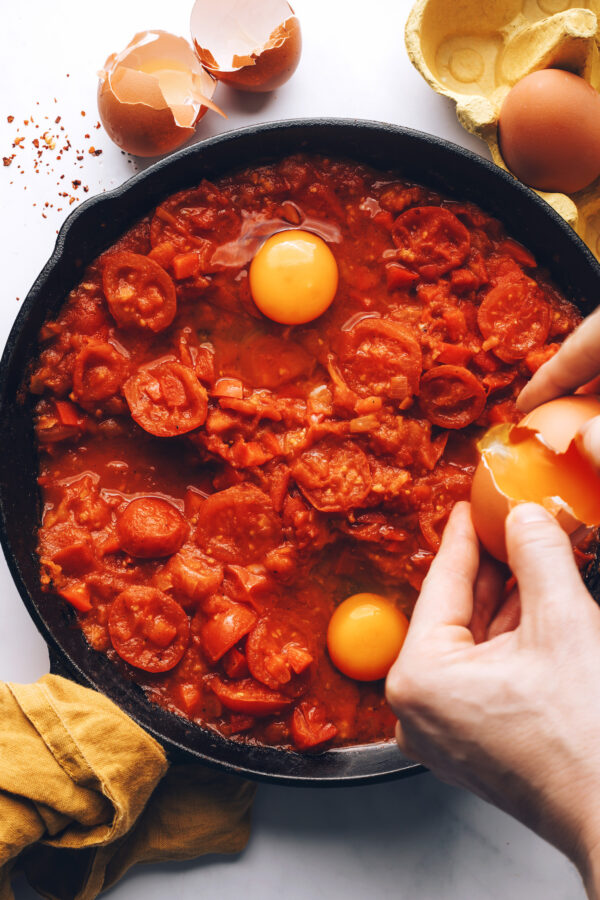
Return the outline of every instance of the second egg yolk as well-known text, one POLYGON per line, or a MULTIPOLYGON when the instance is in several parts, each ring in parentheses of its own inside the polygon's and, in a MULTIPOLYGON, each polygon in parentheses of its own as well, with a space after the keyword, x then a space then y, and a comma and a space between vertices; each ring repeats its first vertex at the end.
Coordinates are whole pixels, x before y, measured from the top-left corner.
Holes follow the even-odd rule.
POLYGON ((358 593, 344 600, 335 610, 328 625, 327 640, 329 654, 334 664, 342 673, 355 680, 370 681, 384 678, 401 649, 408 629, 408 619, 392 602, 378 595, 369 593, 358 593))
POLYGON ((338 270, 336 261, 330 249, 322 239, 310 232, 299 230, 286 230, 273 235, 264 242, 251 263, 249 275, 250 290, 255 303, 264 315, 276 322, 291 325, 309 322, 324 313, 334 299, 338 283, 338 270))

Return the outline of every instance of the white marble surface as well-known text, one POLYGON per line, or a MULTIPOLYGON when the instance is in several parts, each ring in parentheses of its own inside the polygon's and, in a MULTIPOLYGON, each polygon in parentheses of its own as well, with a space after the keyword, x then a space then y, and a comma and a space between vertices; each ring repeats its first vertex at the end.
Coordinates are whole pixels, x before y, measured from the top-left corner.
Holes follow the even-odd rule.
MULTIPOLYGON (((584 896, 576 871, 559 853, 503 814, 462 791, 441 784, 428 774, 409 780, 360 788, 319 790, 260 786, 255 808, 253 834, 246 852, 236 859, 211 857, 193 863, 135 869, 109 894, 116 899, 210 896, 256 900, 323 898, 405 898, 409 900, 570 900, 584 896)), ((87 196, 70 184, 79 178, 92 194, 113 187, 137 170, 137 165, 120 153, 95 126, 95 73, 109 53, 122 48, 138 29, 162 28, 186 35, 191 0, 105 0, 100 4, 71 0, 3 2, 0 35, 0 156, 18 155, 11 166, 0 168, 1 203, 0 242, 3 257, 0 338, 3 344, 23 298, 51 251, 56 233, 71 206, 57 195, 61 189, 78 198, 87 196), (59 115, 73 146, 59 159, 45 151, 39 175, 34 172, 32 138, 48 129, 50 135, 62 135, 54 120, 59 115), (26 137, 23 149, 10 148, 17 135, 26 137), (99 157, 86 152, 90 144, 104 151, 99 157), (84 148, 83 160, 77 162, 74 148, 84 148)), ((451 105, 431 91, 408 63, 402 32, 411 0, 295 0, 305 39, 302 63, 291 82, 270 96, 243 96, 220 86, 215 97, 230 113, 227 123, 209 114, 199 128, 198 139, 239 125, 297 116, 346 116, 379 119, 430 131, 484 153, 486 147, 459 128, 451 105)), ((23 607, 3 559, 0 563, 0 679, 29 682, 48 670, 46 648, 23 607)), ((34 894, 22 880, 16 886, 17 900, 32 900, 34 894)))

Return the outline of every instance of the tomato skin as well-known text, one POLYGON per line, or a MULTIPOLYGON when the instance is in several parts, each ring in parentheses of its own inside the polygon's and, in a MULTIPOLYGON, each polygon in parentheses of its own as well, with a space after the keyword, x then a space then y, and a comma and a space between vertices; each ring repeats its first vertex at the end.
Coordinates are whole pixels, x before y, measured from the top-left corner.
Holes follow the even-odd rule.
POLYGON ((120 657, 134 667, 153 673, 165 672, 175 667, 182 657, 189 642, 189 622, 186 614, 179 604, 156 588, 144 586, 133 586, 121 592, 113 602, 108 621, 108 629, 113 647, 120 657))
POLYGON ((73 392, 80 405, 87 409, 94 409, 98 403, 105 401, 119 393, 127 375, 128 366, 126 358, 110 343, 101 341, 89 341, 76 356, 73 372, 73 392))
POLYGON ((105 258, 103 272, 103 289, 112 315, 119 326, 126 329, 130 328, 160 332, 170 325, 175 316, 177 305, 176 291, 172 280, 166 271, 153 259, 127 250, 113 252, 105 258))
POLYGON ((325 512, 342 512, 362 505, 370 491, 372 481, 368 459, 365 453, 356 443, 349 441, 340 442, 334 438, 326 438, 301 454, 291 467, 292 474, 304 496, 316 509, 325 512))
POLYGON ((185 541, 188 529, 185 519, 173 504, 160 497, 143 497, 132 500, 120 514, 117 521, 117 530, 121 548, 131 556, 145 559, 169 556, 177 552, 185 541))
POLYGON ((281 524, 267 495, 254 485, 244 483, 213 494, 206 499, 200 508, 197 519, 196 542, 207 553, 220 561, 245 565, 261 561, 269 550, 274 549, 282 540, 281 524))
POLYGON ((250 678, 237 681, 225 682, 217 676, 212 679, 210 683, 211 688, 225 707, 230 710, 258 717, 270 716, 280 713, 293 703, 293 699, 270 689, 250 678))
POLYGON ((172 437, 189 432, 203 425, 206 420, 208 408, 207 390, 200 383, 192 370, 169 358, 164 358, 142 367, 124 383, 123 389, 132 417, 144 430, 158 437, 172 437))
POLYGON ((453 213, 443 207, 428 206, 412 207, 399 215, 394 224, 392 235, 395 243, 400 250, 400 261, 416 270, 425 279, 434 280, 462 264, 468 256, 470 248, 470 238, 468 230, 453 213))
POLYGON ((551 322, 550 308, 539 288, 534 282, 523 279, 516 281, 502 282, 491 289, 485 296, 478 310, 477 321, 481 332, 493 353, 504 362, 512 362, 526 357, 530 351, 543 345, 548 336, 551 322))
POLYGON ((441 365, 428 370, 422 378, 419 402, 427 418, 434 424, 444 428, 456 429, 463 428, 475 421, 482 414, 486 400, 486 392, 478 378, 469 370, 460 366, 448 365, 441 365))
POLYGON ((332 723, 327 721, 324 710, 320 706, 309 701, 303 701, 294 708, 291 725, 293 741, 298 750, 307 750, 323 744, 335 738, 338 732, 337 727, 332 723))
POLYGON ((369 317, 360 321, 352 328, 342 333, 338 341, 338 354, 340 371, 348 387, 360 397, 376 396, 393 397, 392 379, 399 376, 406 378, 406 397, 417 392, 422 365, 422 357, 420 345, 408 327, 395 322, 369 317))

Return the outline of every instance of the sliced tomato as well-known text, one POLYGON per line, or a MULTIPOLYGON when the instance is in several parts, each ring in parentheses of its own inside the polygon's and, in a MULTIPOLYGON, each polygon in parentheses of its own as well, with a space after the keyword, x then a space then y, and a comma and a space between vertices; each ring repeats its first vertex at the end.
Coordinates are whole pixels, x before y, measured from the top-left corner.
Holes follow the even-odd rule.
POLYGON ((127 359, 111 344, 101 341, 91 341, 76 355, 73 372, 73 391, 78 402, 85 408, 95 407, 98 402, 102 402, 118 394, 127 376, 127 359))
POLYGON ((226 682, 215 676, 210 683, 212 689, 225 708, 233 711, 259 717, 274 715, 280 713, 292 704, 293 699, 270 689, 250 678, 237 681, 226 682))
POLYGON ((338 729, 332 722, 328 721, 324 710, 320 705, 307 701, 303 701, 294 708, 291 725, 292 737, 296 748, 300 750, 307 750, 323 744, 333 739, 338 734, 338 729))
POLYGON ((231 602, 228 609, 215 615, 205 622, 201 629, 201 639, 203 649, 209 659, 213 663, 217 661, 240 641, 255 625, 258 617, 256 613, 249 607, 239 603, 231 602))
POLYGON ((371 489, 371 474, 367 456, 359 446, 351 441, 342 441, 333 437, 327 437, 301 454, 291 467, 292 475, 307 500, 317 509, 323 512, 343 512, 362 505, 371 489))
POLYGON ((150 496, 137 498, 130 502, 119 516, 117 522, 117 530, 121 549, 132 556, 140 558, 153 558, 169 556, 177 552, 184 542, 188 531, 186 520, 175 506, 163 498, 150 496))
POLYGON ((314 660, 307 637, 302 631, 291 623, 288 615, 282 611, 272 611, 260 619, 248 637, 246 647, 247 662, 250 672, 254 678, 274 690, 283 690, 287 694, 297 696, 307 689, 308 677, 298 677, 304 675, 314 660))
POLYGON ((160 332, 171 324, 175 316, 177 305, 175 286, 169 275, 158 263, 146 256, 128 251, 117 251, 106 257, 103 270, 103 288, 111 313, 119 326, 123 328, 148 329, 153 332, 160 332))
POLYGON ((338 354, 340 370, 345 382, 359 397, 378 396, 403 399, 417 392, 422 365, 422 357, 420 345, 408 328, 396 322, 374 318, 365 318, 348 331, 343 331, 338 342, 338 354), (406 380, 404 398, 397 397, 394 385, 400 376, 406 380))
POLYGON ((399 261, 419 272, 422 277, 428 280, 434 280, 463 264, 469 254, 470 246, 470 239, 468 230, 453 213, 443 207, 429 206, 420 206, 411 208, 399 215, 394 224, 392 233, 393 239, 400 252, 399 261))
POLYGON ((170 670, 181 660, 189 641, 189 622, 186 613, 178 603, 156 588, 145 586, 132 586, 121 592, 114 601, 111 608, 108 623, 109 634, 114 648, 120 657, 133 666, 148 672, 156 673, 170 670))
POLYGON ((124 383, 123 390, 133 419, 145 430, 154 435, 161 437, 170 437, 185 433, 201 426, 205 422, 208 408, 207 392, 191 369, 171 359, 163 359, 142 367, 124 383))
POLYGON ((196 542, 209 555, 221 561, 245 565, 261 561, 269 551, 275 548, 282 540, 281 523, 272 506, 268 495, 253 485, 244 483, 213 494, 206 499, 200 508, 197 519, 196 542))
POLYGON ((551 321, 550 307, 539 287, 533 282, 523 279, 509 283, 504 282, 491 289, 484 298, 479 308, 477 320, 479 328, 486 341, 487 346, 501 361, 512 362, 524 358, 533 349, 543 345, 549 333, 551 321))
POLYGON ((421 408, 430 422, 444 428, 456 429, 465 427, 475 421, 481 414, 485 406, 486 392, 478 378, 465 367, 450 365, 441 365, 431 369, 422 377, 419 400, 421 408))

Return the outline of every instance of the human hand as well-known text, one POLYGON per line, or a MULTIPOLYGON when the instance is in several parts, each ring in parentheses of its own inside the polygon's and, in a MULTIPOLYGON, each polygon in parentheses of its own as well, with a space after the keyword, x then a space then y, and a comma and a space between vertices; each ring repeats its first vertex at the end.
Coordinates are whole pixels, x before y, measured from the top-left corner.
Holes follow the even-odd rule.
MULTIPOLYGON (((580 325, 564 342, 556 354, 541 367, 523 389, 517 401, 517 407, 522 412, 528 412, 539 405, 556 397, 571 393, 585 385, 584 391, 592 387, 589 383, 597 379, 600 374, 600 308, 586 318, 580 325)), ((600 416, 589 421, 581 431, 582 449, 594 465, 600 471, 600 416)), ((594 384, 593 388, 598 392, 598 384, 594 384)))
POLYGON ((399 719, 397 737, 400 748, 447 783, 463 786, 508 812, 565 852, 579 867, 592 897, 600 896, 600 611, 582 583, 567 536, 547 512, 535 504, 518 505, 507 519, 507 545, 510 568, 517 579, 522 617, 516 629, 498 634, 496 614, 502 604, 505 573, 488 559, 480 560, 479 547, 466 502, 456 505, 444 534, 442 544, 421 591, 403 649, 389 673, 386 686, 388 701, 399 719))

